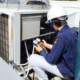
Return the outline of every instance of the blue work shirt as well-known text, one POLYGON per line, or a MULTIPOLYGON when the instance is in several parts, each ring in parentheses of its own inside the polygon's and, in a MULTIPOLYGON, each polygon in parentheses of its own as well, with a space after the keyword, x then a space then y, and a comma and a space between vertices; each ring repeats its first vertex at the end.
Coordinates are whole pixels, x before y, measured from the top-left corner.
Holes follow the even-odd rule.
POLYGON ((77 47, 78 35, 77 31, 73 29, 68 26, 64 26, 59 32, 54 41, 53 42, 53 46, 51 50, 50 54, 45 53, 47 52, 42 52, 41 55, 45 58, 48 63, 52 64, 56 64, 60 72, 63 76, 63 77, 67 78, 76 76, 75 75, 75 69, 76 61, 77 47))

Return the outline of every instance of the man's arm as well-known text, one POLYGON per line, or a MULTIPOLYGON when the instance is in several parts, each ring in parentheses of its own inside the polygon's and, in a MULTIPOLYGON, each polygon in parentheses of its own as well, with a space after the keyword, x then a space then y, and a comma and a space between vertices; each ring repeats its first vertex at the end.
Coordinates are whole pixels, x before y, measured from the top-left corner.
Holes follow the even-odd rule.
POLYGON ((46 48, 51 50, 53 46, 53 45, 47 43, 45 46, 46 48))
POLYGON ((41 52, 40 54, 45 58, 46 61, 50 63, 56 64, 59 60, 61 56, 64 49, 64 45, 65 45, 64 40, 61 37, 58 37, 54 43, 54 44, 52 48, 50 54, 47 54, 46 52, 42 51, 42 48, 40 46, 37 46, 37 47, 35 46, 35 48, 38 52, 41 52), (42 52, 41 51, 42 51, 42 52))
POLYGON ((51 50, 50 54, 45 53, 47 52, 42 52, 41 55, 45 58, 47 62, 55 64, 58 62, 62 54, 64 47, 64 42, 62 38, 60 37, 61 38, 57 38, 51 50))
POLYGON ((44 40, 42 40, 44 44, 44 45, 46 48, 51 50, 53 46, 54 45, 49 44, 44 40))

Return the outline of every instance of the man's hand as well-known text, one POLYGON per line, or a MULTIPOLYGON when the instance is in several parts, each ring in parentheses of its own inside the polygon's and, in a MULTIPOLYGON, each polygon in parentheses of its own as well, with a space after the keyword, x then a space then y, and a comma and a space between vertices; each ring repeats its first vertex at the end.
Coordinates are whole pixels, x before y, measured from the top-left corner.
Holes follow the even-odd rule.
POLYGON ((43 41, 45 47, 47 44, 48 44, 43 38, 42 42, 43 41))
POLYGON ((35 48, 37 52, 41 52, 42 50, 42 48, 38 45, 33 47, 35 48))

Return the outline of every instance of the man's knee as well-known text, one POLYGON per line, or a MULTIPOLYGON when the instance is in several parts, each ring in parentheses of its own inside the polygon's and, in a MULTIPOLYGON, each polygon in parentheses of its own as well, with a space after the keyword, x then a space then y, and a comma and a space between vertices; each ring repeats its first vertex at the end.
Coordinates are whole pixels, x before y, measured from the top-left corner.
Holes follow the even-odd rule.
POLYGON ((36 58, 35 54, 32 54, 29 58, 29 64, 32 65, 34 64, 36 58))
POLYGON ((43 57, 37 54, 32 54, 29 59, 29 63, 31 66, 35 66, 40 67, 43 65, 44 59, 43 57))

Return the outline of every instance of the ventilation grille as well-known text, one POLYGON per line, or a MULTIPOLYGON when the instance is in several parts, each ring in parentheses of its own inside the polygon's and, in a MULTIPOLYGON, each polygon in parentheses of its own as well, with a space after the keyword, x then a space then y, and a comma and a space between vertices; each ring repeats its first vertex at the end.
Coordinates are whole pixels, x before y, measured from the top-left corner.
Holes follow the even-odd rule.
POLYGON ((8 64, 9 62, 9 31, 8 20, 8 16, 3 14, 4 15, 0 15, 0 55, 8 64))
POLYGON ((5 0, 0 0, 0 2, 5 2, 5 0))
POLYGON ((40 9, 44 10, 48 10, 51 6, 50 5, 50 0, 4 0, 4 2, 0 2, 0 6, 1 10, 3 8, 11 9, 24 10, 22 9, 26 10, 30 10, 39 9, 40 11, 40 9), (4 3, 4 4, 3 5, 3 3, 4 3))

